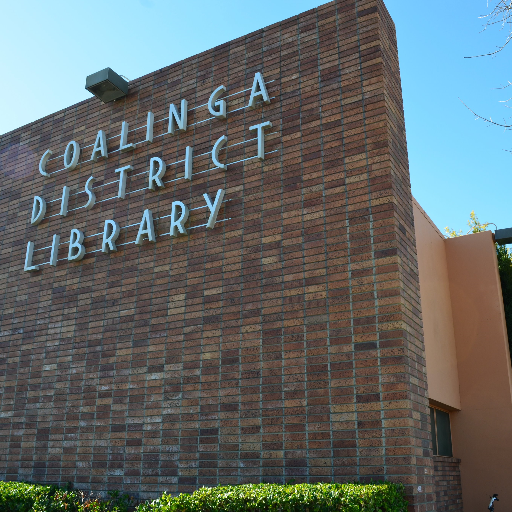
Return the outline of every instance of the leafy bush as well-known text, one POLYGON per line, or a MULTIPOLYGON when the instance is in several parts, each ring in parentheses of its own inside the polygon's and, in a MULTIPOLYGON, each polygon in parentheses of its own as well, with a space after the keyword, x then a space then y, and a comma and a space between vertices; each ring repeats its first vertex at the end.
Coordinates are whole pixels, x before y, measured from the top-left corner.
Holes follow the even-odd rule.
POLYGON ((63 489, 56 486, 40 485, 17 482, 0 482, 0 512, 126 512, 133 504, 130 497, 126 494, 121 495, 118 491, 112 491, 108 493, 108 498, 104 499, 87 494, 82 491, 73 490, 69 488, 63 489))
POLYGON ((268 512, 329 512, 337 510, 345 512, 402 512, 407 510, 407 502, 404 497, 404 485, 383 482, 369 485, 355 484, 304 484, 290 485, 268 484, 252 484, 211 488, 202 488, 191 494, 181 494, 174 498, 167 494, 152 502, 139 505, 136 512, 268 512))
MULTIPOLYGON (((407 508, 403 485, 382 482, 368 485, 356 484, 304 484, 290 485, 268 484, 253 484, 200 489, 192 494, 181 494, 174 498, 164 493, 162 497, 155 501, 143 503, 136 508, 137 512, 284 512, 329 512, 338 510, 344 512, 405 512, 407 508)), ((109 492, 107 498, 100 498, 69 488, 65 489, 54 486, 0 481, 0 512, 126 512, 134 509, 134 503, 127 494, 122 495, 117 491, 109 492)))

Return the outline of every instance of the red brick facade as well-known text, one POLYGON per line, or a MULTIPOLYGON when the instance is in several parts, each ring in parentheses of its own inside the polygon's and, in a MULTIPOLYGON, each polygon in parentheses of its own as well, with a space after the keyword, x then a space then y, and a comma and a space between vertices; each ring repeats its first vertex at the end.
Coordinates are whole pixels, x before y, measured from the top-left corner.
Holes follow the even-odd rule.
POLYGON ((434 456, 434 478, 436 498, 436 512, 463 512, 462 491, 460 469, 460 459, 445 457, 434 456))
MULTIPOLYGON (((0 478, 73 483, 78 487, 95 489, 120 488, 143 497, 166 491, 177 493, 220 483, 391 479, 405 482, 414 510, 433 510, 434 495, 418 275, 400 79, 394 26, 381 0, 338 0, 132 81, 128 98, 104 106, 95 97, 0 137, 1 191, 1 345, 0 478), (81 262, 66 262, 67 245, 61 245, 58 266, 43 265, 38 272, 22 272, 27 241, 35 242, 34 265, 49 261, 53 233, 65 244, 73 227, 84 231, 87 254, 81 262), (81 144, 83 154, 77 169, 44 177, 37 172, 39 159, 49 147, 58 157, 71 139, 81 144), (79 193, 90 176, 96 177, 97 205, 58 216, 63 185, 79 193), (189 236, 168 237, 171 202, 178 199, 190 207, 189 236), (166 134, 169 104, 188 99, 189 130, 176 135, 166 134), (212 120, 204 104, 217 86, 227 86, 228 121, 212 120), (203 192, 212 198, 220 187, 227 192, 215 229, 206 231, 203 192), (115 219, 122 227, 118 252, 104 255, 100 250, 104 219, 115 219), (167 162, 166 188, 156 191, 146 189, 149 158, 157 156, 167 162), (255 72, 263 73, 272 102, 252 110, 246 109, 255 72), (133 244, 144 209, 151 209, 156 222, 156 243, 133 244), (220 136, 228 136, 227 170, 211 170, 209 151, 220 136), (255 135, 248 127, 269 120, 274 127, 266 132, 266 161, 257 161, 255 135), (109 158, 90 162, 91 147, 100 128, 108 135, 109 158), (50 201, 45 220, 36 227, 29 224, 33 198, 37 194, 50 201), (121 121, 141 130, 130 133, 128 142, 138 143, 134 152, 118 152, 121 121), (119 175, 114 170, 131 164, 125 199, 116 199, 119 175), (183 180, 185 147, 195 148, 193 181, 183 180), (155 142, 144 143, 147 111, 155 113, 155 142)), ((70 196, 69 210, 85 205, 86 194, 70 196)), ((63 169, 61 157, 48 162, 48 173, 63 169)))

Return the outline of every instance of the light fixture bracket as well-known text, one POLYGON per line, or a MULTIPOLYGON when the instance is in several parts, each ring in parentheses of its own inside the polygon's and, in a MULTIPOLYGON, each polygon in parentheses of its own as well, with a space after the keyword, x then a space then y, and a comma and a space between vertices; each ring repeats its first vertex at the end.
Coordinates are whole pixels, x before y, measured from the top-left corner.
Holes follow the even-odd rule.
POLYGON ((512 242, 512 228, 508 228, 504 229, 497 229, 494 234, 494 237, 495 241, 498 245, 502 245, 511 244, 512 242))

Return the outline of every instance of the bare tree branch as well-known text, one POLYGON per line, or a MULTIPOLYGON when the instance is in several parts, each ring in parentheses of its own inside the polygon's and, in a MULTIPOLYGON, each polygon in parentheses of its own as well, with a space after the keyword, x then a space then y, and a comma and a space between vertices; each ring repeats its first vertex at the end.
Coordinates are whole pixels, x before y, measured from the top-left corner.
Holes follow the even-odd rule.
POLYGON ((498 123, 494 121, 490 118, 488 119, 476 113, 459 98, 459 99, 463 105, 479 119, 491 124, 508 129, 512 129, 512 125, 507 125, 498 123))
POLYGON ((495 55, 501 52, 509 43, 512 39, 512 36, 509 36, 506 41, 505 44, 498 48, 496 51, 484 54, 472 56, 469 56, 463 57, 467 59, 491 56, 495 55))
MULTIPOLYGON (((507 28, 508 30, 508 35, 505 41, 505 43, 496 50, 485 54, 468 57, 464 58, 476 58, 495 55, 500 52, 509 44, 512 39, 512 0, 499 0, 490 13, 480 16, 480 19, 486 20, 483 30, 484 31, 491 27, 500 24, 502 29, 507 28)), ((489 2, 487 4, 489 7, 489 2)))
POLYGON ((507 88, 511 86, 512 84, 512 82, 508 81, 508 84, 506 86, 495 88, 497 90, 502 90, 507 88))
MULTIPOLYGON (((466 58, 473 58, 496 55, 502 51, 512 40, 512 0, 490 0, 496 3, 489 13, 479 18, 486 21, 482 30, 483 31, 501 24, 501 30, 506 29, 508 32, 504 44, 495 51, 484 54, 466 58)), ((476 119, 482 120, 492 125, 504 128, 506 130, 512 130, 512 124, 506 124, 507 122, 504 118, 504 123, 500 123, 493 121, 491 117, 487 118, 478 114, 467 105, 459 98, 462 104, 474 115, 476 119)), ((506 104, 512 100, 510 97, 509 99, 500 101, 507 108, 512 109, 512 106, 506 104)), ((496 89, 506 89, 512 85, 512 81, 508 80, 506 85, 496 89)), ((487 6, 489 9, 489 0, 487 0, 487 6)))

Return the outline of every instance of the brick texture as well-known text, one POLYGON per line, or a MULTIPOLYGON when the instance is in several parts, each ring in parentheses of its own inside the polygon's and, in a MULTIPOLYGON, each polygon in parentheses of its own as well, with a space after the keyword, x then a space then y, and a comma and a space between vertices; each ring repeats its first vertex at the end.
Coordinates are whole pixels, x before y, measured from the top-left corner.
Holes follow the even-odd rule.
POLYGON ((106 106, 92 98, 0 137, 1 312, 0 337, 0 478, 51 482, 74 482, 77 487, 98 490, 121 488, 140 497, 191 491, 199 486, 264 481, 338 481, 384 479, 405 482, 412 510, 433 510, 434 492, 419 288, 401 87, 394 25, 381 0, 338 0, 132 81, 128 97, 106 106), (59 157, 71 139, 83 146, 80 164, 73 172, 62 171, 62 156, 48 162, 49 179, 37 173, 38 161, 48 147, 59 157), (48 262, 53 233, 62 235, 58 266, 43 265, 37 273, 22 272, 27 241, 36 242, 35 265, 48 262), (168 217, 173 199, 190 206, 190 235, 170 239, 168 217), (91 210, 79 209, 58 217, 62 186, 71 186, 70 210, 85 205, 84 184, 94 175, 98 203, 91 210), (169 103, 189 102, 189 130, 178 135, 166 134, 169 103), (210 120, 205 104, 212 91, 223 83, 228 88, 228 121, 210 120), (104 219, 115 219, 122 227, 118 252, 108 255, 99 252, 104 219), (159 156, 168 164, 166 188, 154 192, 146 188, 149 158, 159 156), (205 230, 204 191, 212 197, 220 187, 227 192, 215 229, 205 230), (263 73, 272 101, 253 110, 246 109, 254 73, 263 73), (156 220, 157 242, 133 245, 143 210, 149 208, 156 220), (70 229, 84 230, 87 253, 81 263, 65 261, 70 229), (220 136, 228 136, 227 171, 211 170, 209 151, 220 136), (274 127, 266 133, 266 160, 253 159, 257 146, 249 126, 270 120, 274 127), (31 202, 37 193, 50 202, 45 220, 36 227, 30 225, 31 202), (108 133, 109 159, 88 161, 99 128, 108 133), (134 151, 119 153, 119 135, 123 119, 134 129, 128 141, 138 143, 134 151), (116 198, 118 176, 114 170, 132 164, 125 200, 116 198), (194 180, 182 180, 185 146, 194 146, 194 180), (156 114, 154 143, 143 143, 147 111, 156 114))
POLYGON ((436 508, 437 512, 463 512, 462 492, 460 469, 460 459, 445 457, 434 456, 434 481, 436 497, 436 508))

